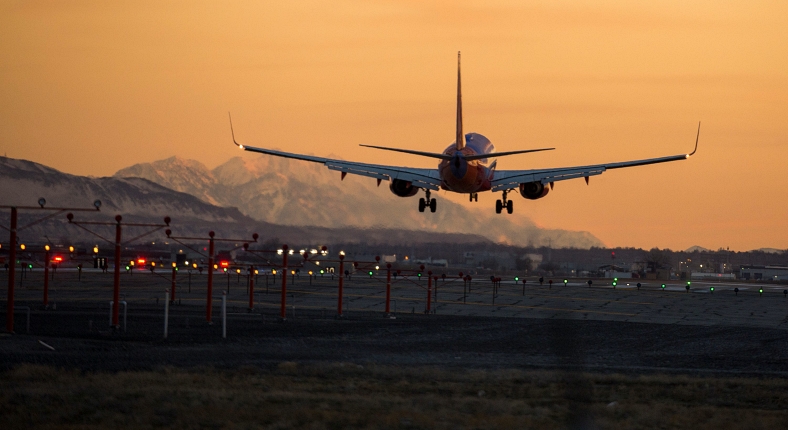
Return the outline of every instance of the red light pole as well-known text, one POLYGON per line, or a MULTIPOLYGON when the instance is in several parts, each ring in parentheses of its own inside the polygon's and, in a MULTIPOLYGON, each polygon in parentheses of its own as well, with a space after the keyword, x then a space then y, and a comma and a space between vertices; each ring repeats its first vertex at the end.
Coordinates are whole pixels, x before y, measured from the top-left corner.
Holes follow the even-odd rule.
POLYGON ((14 333, 14 295, 17 251, 17 232, 33 225, 51 218, 67 210, 78 211, 98 211, 101 205, 99 200, 94 201, 94 208, 89 209, 83 208, 45 208, 46 201, 43 197, 38 200, 39 206, 16 206, 0 205, 0 209, 11 209, 10 229, 8 228, 10 234, 9 241, 9 261, 7 296, 7 307, 6 330, 9 333, 14 333), (56 211, 54 213, 30 223, 22 227, 18 227, 18 209, 27 210, 41 210, 56 211))
POLYGON ((173 262, 172 265, 171 287, 170 304, 174 304, 176 300, 176 278, 177 270, 176 263, 173 262))
POLYGON ((345 255, 341 253, 339 257, 340 259, 339 271, 338 298, 338 318, 343 318, 342 309, 343 291, 344 269, 344 261, 345 255))
MULTIPOLYGON (((212 311, 212 300, 213 280, 215 245, 215 241, 232 242, 243 242, 245 239, 216 239, 214 231, 209 231, 209 248, 207 257, 208 259, 207 285, 206 308, 206 321, 211 325, 212 311)), ((180 241, 185 240, 204 240, 204 237, 180 237, 172 236, 172 230, 166 230, 167 237, 188 248, 205 258, 207 255, 180 241)), ((256 232, 252 236, 255 243, 259 237, 256 232)), ((248 244, 244 244, 244 248, 248 248, 248 244)))
POLYGON ((119 328, 119 313, 120 299, 119 295, 120 281, 122 225, 129 227, 155 227, 154 229, 126 241, 128 243, 153 233, 165 227, 169 226, 171 220, 168 216, 164 218, 164 224, 136 223, 128 223, 122 224, 122 215, 115 215, 115 223, 101 222, 80 222, 74 221, 74 215, 68 212, 67 217, 70 224, 77 226, 106 241, 112 243, 111 241, 86 228, 85 225, 99 225, 104 226, 115 225, 115 230, 114 253, 115 265, 113 275, 113 286, 112 325, 115 329, 119 328))

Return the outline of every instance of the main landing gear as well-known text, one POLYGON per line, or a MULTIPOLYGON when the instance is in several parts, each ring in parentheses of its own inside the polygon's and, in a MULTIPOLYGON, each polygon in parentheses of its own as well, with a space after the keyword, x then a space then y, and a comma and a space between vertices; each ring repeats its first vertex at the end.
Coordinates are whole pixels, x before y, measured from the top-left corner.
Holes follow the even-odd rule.
POLYGON ((436 199, 430 198, 430 190, 426 190, 426 198, 419 198, 419 212, 424 212, 425 208, 429 207, 431 213, 436 213, 436 199))
POLYGON ((502 195, 502 199, 496 200, 496 213, 500 215, 504 207, 509 215, 513 213, 513 202, 507 199, 507 191, 503 191, 502 195))

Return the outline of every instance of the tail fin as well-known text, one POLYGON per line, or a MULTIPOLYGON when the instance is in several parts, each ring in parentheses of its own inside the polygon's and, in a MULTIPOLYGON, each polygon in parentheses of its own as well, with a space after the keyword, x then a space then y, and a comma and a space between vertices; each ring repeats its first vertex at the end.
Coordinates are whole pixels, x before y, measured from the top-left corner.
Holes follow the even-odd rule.
POLYGON ((456 129, 456 149, 459 150, 463 149, 465 146, 465 140, 463 132, 462 119, 462 106, 461 85, 460 62, 460 52, 458 52, 458 71, 457 94, 457 106, 456 129))

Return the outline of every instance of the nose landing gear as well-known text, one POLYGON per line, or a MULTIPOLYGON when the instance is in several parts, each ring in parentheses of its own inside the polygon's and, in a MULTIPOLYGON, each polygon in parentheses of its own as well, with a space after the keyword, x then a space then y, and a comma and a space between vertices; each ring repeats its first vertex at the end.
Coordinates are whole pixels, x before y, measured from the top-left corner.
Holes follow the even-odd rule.
POLYGON ((478 193, 470 193, 469 196, 469 200, 470 202, 474 202, 474 201, 478 202, 478 193))
POLYGON ((429 207, 431 213, 436 213, 436 199, 430 198, 430 190, 425 190, 426 198, 420 198, 419 201, 419 207, 418 205, 419 212, 424 212, 427 207, 429 207))
POLYGON ((507 191, 503 191, 502 195, 502 199, 496 200, 496 213, 500 215, 504 207, 509 215, 513 213, 513 202, 507 199, 507 191))

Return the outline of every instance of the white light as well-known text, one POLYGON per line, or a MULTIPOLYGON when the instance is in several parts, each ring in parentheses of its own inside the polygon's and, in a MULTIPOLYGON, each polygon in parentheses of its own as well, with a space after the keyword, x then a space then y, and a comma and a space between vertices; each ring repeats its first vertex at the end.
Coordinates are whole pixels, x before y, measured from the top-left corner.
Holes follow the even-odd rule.
POLYGON ((184 263, 187 267, 189 265, 189 261, 185 261, 184 263))
POLYGON ((319 266, 320 265, 320 261, 316 261, 315 264, 319 266))
POLYGON ((288 254, 291 255, 295 254, 294 253, 294 250, 290 249, 288 254))
POLYGON ((345 254, 345 252, 344 251, 341 251, 340 250, 339 255, 344 256, 345 254))
POLYGON ((282 255, 283 254, 283 250, 282 249, 278 249, 277 252, 278 255, 282 255))
POLYGON ((317 254, 319 252, 315 249, 313 249, 309 251, 311 252, 309 253, 313 254, 317 254))

